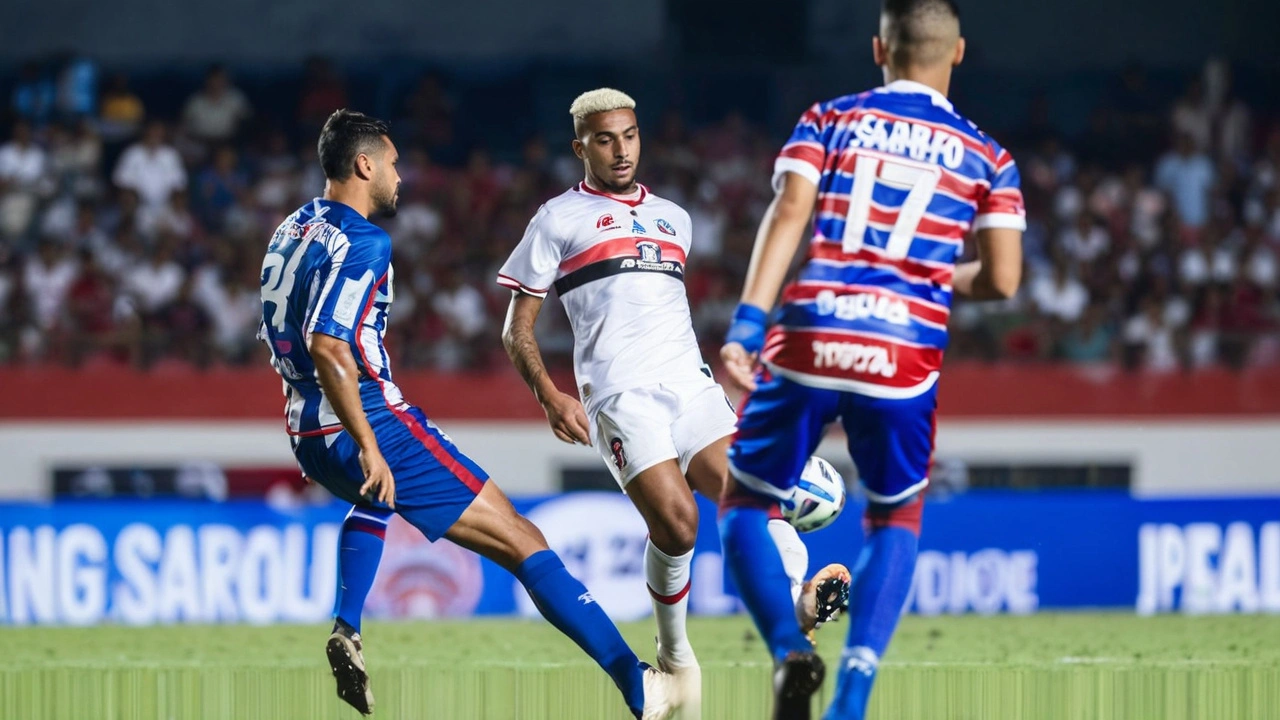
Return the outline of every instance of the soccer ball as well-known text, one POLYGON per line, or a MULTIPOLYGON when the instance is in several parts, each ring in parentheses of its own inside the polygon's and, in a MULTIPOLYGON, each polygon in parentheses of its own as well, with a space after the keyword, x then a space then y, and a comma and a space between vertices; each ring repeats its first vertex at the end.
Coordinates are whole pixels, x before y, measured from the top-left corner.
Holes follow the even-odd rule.
POLYGON ((802 471, 790 502, 782 504, 784 517, 798 532, 812 532, 826 527, 833 523, 843 509, 846 499, 846 490, 843 478, 828 462, 817 456, 811 456, 802 471))

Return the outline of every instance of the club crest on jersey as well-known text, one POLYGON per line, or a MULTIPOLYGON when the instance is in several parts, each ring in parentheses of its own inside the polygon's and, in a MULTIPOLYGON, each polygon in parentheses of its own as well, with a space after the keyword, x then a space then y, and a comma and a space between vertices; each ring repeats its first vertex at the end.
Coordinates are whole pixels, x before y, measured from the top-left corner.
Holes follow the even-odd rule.
POLYGON ((633 219, 633 223, 632 232, 639 234, 647 234, 647 231, 643 225, 639 223, 639 221, 633 219))
POLYGON ((636 242, 637 249, 640 254, 640 261, 646 263, 661 263, 661 248, 657 243, 645 241, 636 242))
POLYGON ((672 225, 664 219, 658 219, 655 223, 659 231, 664 234, 671 236, 675 236, 676 232, 672 225))
POLYGON ((596 224, 596 228, 600 230, 606 230, 615 228, 617 226, 613 217, 612 214, 606 213, 599 217, 596 224))
POLYGON ((619 437, 615 437, 610 440, 610 448, 614 463, 620 472, 626 467, 626 458, 622 441, 619 437))

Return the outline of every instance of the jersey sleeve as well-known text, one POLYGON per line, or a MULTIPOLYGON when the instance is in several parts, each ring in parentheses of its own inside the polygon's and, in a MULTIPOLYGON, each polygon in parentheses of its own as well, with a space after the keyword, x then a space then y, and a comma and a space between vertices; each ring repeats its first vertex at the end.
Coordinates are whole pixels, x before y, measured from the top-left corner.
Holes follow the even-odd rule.
POLYGON ((815 104, 802 114, 791 135, 776 159, 772 184, 775 192, 781 189, 782 179, 787 172, 798 174, 816 185, 818 184, 825 164, 826 147, 823 141, 822 114, 821 104, 815 104))
POLYGON ((1011 154, 997 145, 995 167, 990 178, 990 189, 979 199, 978 208, 974 223, 974 229, 999 228, 1026 230, 1025 207, 1020 187, 1020 174, 1011 154))
POLYGON ((555 227, 554 220, 547 206, 543 205, 531 220, 520 242, 500 269, 497 278, 498 284, 536 297, 545 297, 554 281, 562 258, 564 242, 555 227))
POLYGON ((320 274, 317 279, 323 282, 308 315, 306 337, 310 338, 316 332, 351 341, 355 328, 361 324, 379 285, 388 273, 390 262, 390 242, 385 233, 369 234, 353 242, 344 234, 340 233, 326 243, 330 259, 327 273, 320 274))

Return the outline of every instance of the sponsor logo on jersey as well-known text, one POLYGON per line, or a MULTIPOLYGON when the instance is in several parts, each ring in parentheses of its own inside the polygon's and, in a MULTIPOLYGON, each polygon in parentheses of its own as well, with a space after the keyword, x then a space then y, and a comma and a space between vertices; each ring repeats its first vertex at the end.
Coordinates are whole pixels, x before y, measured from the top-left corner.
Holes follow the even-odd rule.
POLYGON ((639 220, 633 220, 632 232, 639 234, 647 234, 647 231, 643 225, 639 223, 639 220))
POLYGON ((834 315, 837 319, 848 321, 872 318, 898 325, 910 325, 910 311, 906 302, 886 296, 870 293, 861 293, 846 295, 837 295, 834 291, 824 290, 816 295, 814 306, 819 315, 834 315))
POLYGON ((584 605, 588 605, 596 602, 589 591, 581 594, 577 598, 580 603, 584 605))
POLYGON ((637 242, 636 247, 640 254, 640 260, 645 263, 661 263, 661 249, 659 245, 652 242, 643 241, 637 242))
POLYGON ((605 230, 616 228, 617 226, 613 217, 612 214, 606 213, 599 217, 596 224, 596 229, 605 230))
POLYGON ((885 378, 893 378, 896 374, 896 363, 891 359, 887 348, 874 345, 864 345, 859 343, 832 341, 813 341, 814 368, 837 368, 870 375, 878 375, 885 378))
POLYGON ((622 440, 618 437, 615 437, 610 440, 610 448, 615 465, 619 471, 623 470, 627 463, 622 440))
POLYGON ((676 236, 676 232, 672 225, 664 219, 658 219, 655 223, 659 231, 664 234, 672 236, 676 236))

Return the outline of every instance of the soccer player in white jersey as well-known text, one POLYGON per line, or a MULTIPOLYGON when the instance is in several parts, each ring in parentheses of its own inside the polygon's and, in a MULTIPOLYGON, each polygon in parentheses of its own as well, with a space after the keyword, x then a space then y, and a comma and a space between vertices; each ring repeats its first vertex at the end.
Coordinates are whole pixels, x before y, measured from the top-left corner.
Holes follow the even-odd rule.
MULTIPOLYGON (((647 524, 650 536, 646 546, 645 573, 658 624, 658 665, 680 678, 682 713, 685 718, 700 717, 700 670, 685 631, 692 554, 698 526, 698 512, 692 489, 718 501, 727 475, 727 451, 736 415, 702 359, 693 330, 683 277, 693 232, 688 213, 635 181, 641 142, 632 98, 608 87, 582 94, 573 102, 574 152, 584 163, 585 181, 542 205, 498 276, 498 283, 514 290, 503 333, 504 347, 544 408, 554 434, 564 442, 594 445, 647 524), (558 389, 546 371, 532 330, 544 298, 553 286, 565 307, 575 336, 574 364, 580 399, 558 389)), ((795 559, 792 575, 803 621, 810 627, 829 615, 817 618, 819 588, 830 577, 840 584, 849 574, 842 566, 827 569, 801 592, 799 582, 807 568, 807 552, 793 529, 780 519, 769 527, 782 554, 795 559)))

